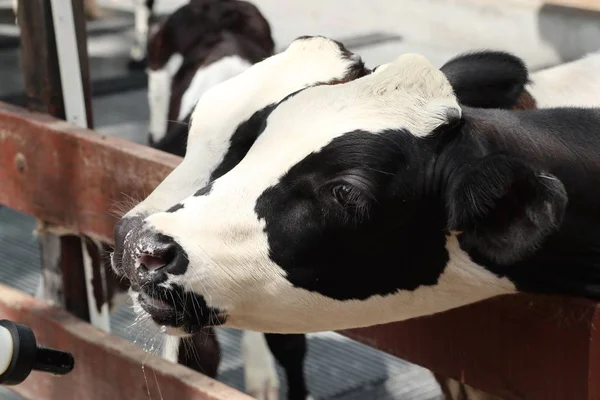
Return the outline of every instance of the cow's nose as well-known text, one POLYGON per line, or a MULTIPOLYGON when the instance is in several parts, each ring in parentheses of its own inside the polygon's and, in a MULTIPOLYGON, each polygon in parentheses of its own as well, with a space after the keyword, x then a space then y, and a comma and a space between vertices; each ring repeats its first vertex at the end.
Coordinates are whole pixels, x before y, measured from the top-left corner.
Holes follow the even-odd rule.
POLYGON ((161 234, 148 233, 141 238, 141 251, 138 257, 138 276, 143 283, 160 283, 166 281, 166 274, 181 275, 187 270, 188 260, 187 255, 181 246, 172 237, 161 234))
POLYGON ((139 230, 143 225, 145 215, 135 215, 133 216, 124 217, 119 220, 114 229, 114 251, 111 257, 111 263, 115 273, 120 276, 125 275, 125 271, 123 265, 123 257, 126 245, 126 240, 129 234, 139 230))

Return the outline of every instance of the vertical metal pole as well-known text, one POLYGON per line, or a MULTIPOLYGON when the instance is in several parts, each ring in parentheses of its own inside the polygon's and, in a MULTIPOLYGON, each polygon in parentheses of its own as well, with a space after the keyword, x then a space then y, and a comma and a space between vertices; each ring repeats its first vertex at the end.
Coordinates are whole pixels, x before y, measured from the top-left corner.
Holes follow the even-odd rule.
MULTIPOLYGON (((69 120, 83 127, 92 127, 92 118, 86 31, 82 0, 60 0, 51 4, 52 0, 19 0, 18 17, 21 30, 21 60, 29 109, 48 113, 56 117, 69 120)), ((105 280, 100 245, 88 238, 70 234, 58 234, 44 227, 44 222, 39 222, 40 246, 42 254, 42 282, 38 293, 42 298, 62 306, 80 318, 93 322, 100 328, 109 331, 105 280)))
POLYGON ((53 20, 54 32, 57 49, 57 55, 66 115, 66 120, 83 128, 88 128, 85 103, 81 73, 79 51, 77 44, 77 35, 74 22, 73 5, 71 1, 59 0, 50 0, 51 4, 51 12, 53 20))

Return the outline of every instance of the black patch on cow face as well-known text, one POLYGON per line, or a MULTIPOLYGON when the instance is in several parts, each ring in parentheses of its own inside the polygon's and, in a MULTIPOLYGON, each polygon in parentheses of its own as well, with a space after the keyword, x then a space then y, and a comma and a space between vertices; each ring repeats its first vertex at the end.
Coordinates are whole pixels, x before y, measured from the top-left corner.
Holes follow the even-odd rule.
POLYGON ((427 169, 433 158, 433 146, 426 140, 416 138, 406 131, 389 131, 377 134, 361 131, 354 131, 337 138, 318 152, 312 153, 289 170, 276 185, 269 188, 258 198, 255 210, 259 218, 265 220, 271 259, 286 271, 288 280, 294 285, 338 300, 365 299, 374 295, 388 295, 400 290, 413 290, 424 285, 435 285, 449 260, 444 232, 445 218, 443 206, 427 193, 427 169))
POLYGON ((184 205, 182 203, 178 203, 170 208, 165 212, 169 213, 173 213, 179 210, 184 208, 184 205))
POLYGON ((204 196, 209 194, 211 192, 212 188, 212 182, 211 182, 204 187, 198 190, 194 195, 194 197, 204 196))
POLYGON ((247 120, 240 124, 230 139, 230 146, 222 162, 215 168, 210 177, 210 181, 217 179, 229 171, 242 160, 258 137, 264 131, 266 124, 266 119, 275 107, 275 104, 271 104, 256 112, 247 120))

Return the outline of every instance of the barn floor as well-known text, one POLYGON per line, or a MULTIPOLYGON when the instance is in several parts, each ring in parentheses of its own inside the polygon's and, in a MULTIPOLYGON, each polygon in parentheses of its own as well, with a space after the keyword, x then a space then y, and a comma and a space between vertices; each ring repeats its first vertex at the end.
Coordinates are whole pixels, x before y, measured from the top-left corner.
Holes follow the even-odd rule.
MULTIPOLYGON (((508 0, 509 6, 496 6, 477 0, 445 2, 438 0, 394 0, 346 0, 343 16, 339 14, 337 0, 309 0, 301 2, 282 2, 278 0, 255 0, 271 24, 278 48, 282 48, 296 36, 304 34, 323 34, 343 41, 348 47, 362 55, 369 67, 388 61, 401 53, 418 52, 430 58, 438 66, 457 53, 471 49, 489 47, 511 51, 525 58, 532 69, 573 59, 600 46, 600 27, 597 17, 541 7, 538 0, 508 0), (474 3, 468 6, 459 3, 474 3)), ((355 342, 334 333, 328 332, 309 335, 309 353, 307 357, 307 377, 309 386, 316 399, 432 400, 441 398, 440 390, 429 371, 355 342)), ((122 0, 125 5, 109 20, 89 24, 89 49, 94 98, 94 122, 97 130, 141 143, 145 142, 148 117, 146 102, 145 78, 142 73, 133 73, 126 70, 127 55, 132 35, 131 0, 122 0)), ((38 245, 33 233, 35 220, 0 206, 0 281, 30 294, 34 293, 40 275, 38 245)), ((21 102, 22 81, 18 61, 18 31, 11 24, 11 16, 5 11, 10 1, 0 0, 0 101, 21 102)), ((243 373, 239 348, 239 331, 221 330, 219 334, 223 352, 219 380, 243 390, 243 373)), ((114 333, 149 349, 153 346, 141 331, 131 326, 133 316, 130 308, 124 306, 111 318, 114 333)), ((184 0, 157 0, 159 11, 165 11, 184 0)), ((0 386, 0 400, 20 398, 0 386)), ((104 0, 100 3, 116 5, 117 0, 104 0)))

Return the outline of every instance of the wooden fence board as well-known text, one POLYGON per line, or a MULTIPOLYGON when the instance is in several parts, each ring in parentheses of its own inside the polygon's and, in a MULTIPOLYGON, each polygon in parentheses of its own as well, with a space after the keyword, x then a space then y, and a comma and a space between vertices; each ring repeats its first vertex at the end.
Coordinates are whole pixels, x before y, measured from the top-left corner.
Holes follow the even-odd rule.
POLYGON ((7 206, 69 230, 91 236, 112 243, 113 228, 116 218, 111 212, 117 209, 119 204, 132 198, 143 199, 180 162, 181 158, 121 139, 82 129, 43 114, 33 113, 0 102, 0 181, 2 185, 0 192, 0 204, 7 206))
POLYGON ((65 310, 53 307, 10 288, 0 284, 0 316, 27 325, 32 328, 39 344, 72 352, 75 359, 75 366, 72 372, 62 377, 57 377, 34 371, 22 384, 10 388, 28 399, 95 400, 119 399, 136 400, 171 400, 250 400, 250 397, 219 382, 180 365, 171 363, 158 356, 145 352, 137 346, 117 337, 108 334, 73 316, 65 310))

